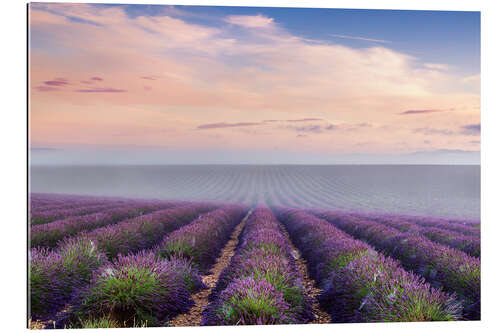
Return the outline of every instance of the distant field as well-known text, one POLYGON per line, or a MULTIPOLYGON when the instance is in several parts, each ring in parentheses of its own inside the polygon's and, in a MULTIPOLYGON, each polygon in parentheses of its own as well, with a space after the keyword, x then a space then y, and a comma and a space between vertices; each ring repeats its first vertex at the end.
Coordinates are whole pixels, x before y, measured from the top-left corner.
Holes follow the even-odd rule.
POLYGON ((480 219, 480 166, 375 166, 365 165, 307 166, 279 165, 273 166, 217 165, 191 166, 77 166, 69 167, 31 166, 31 192, 101 195, 137 198, 154 198, 170 200, 204 200, 250 204, 262 203, 301 208, 316 208, 349 210, 380 213, 381 212, 427 216, 480 219))
MULTIPOLYGON (((480 319, 480 222, 476 220, 452 219, 325 209, 298 209, 283 206, 291 199, 282 199, 280 190, 264 199, 249 198, 250 202, 266 201, 273 204, 238 204, 209 201, 153 200, 94 197, 32 193, 30 197, 30 328, 64 327, 69 328, 89 327, 178 326, 351 322, 475 320, 480 319)), ((235 185, 235 196, 241 190, 235 185)))

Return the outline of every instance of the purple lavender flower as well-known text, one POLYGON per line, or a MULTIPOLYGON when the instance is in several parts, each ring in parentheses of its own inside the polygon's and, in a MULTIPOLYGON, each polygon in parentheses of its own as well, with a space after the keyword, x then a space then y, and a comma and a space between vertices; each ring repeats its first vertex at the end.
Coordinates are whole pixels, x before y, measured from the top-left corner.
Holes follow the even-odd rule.
MULTIPOLYGON (((324 289, 321 299, 322 306, 332 314, 332 320, 342 322, 400 320, 404 321, 425 320, 452 320, 460 318, 461 307, 453 297, 433 288, 428 284, 402 269, 396 261, 384 257, 365 244, 342 232, 326 221, 301 211, 290 209, 278 209, 278 214, 290 233, 293 240, 307 260, 314 277, 324 289), (407 297, 392 292, 388 286, 392 287, 400 293, 408 289, 407 297), (395 315, 399 310, 407 312, 400 313, 399 317, 395 315)), ((343 215, 327 215, 335 225, 342 226, 348 232, 359 235, 374 242, 383 244, 391 240, 400 233, 396 229, 371 223, 343 215), (352 223, 345 222, 348 217, 352 219, 352 223), (380 233, 387 228, 388 234, 380 233)))
POLYGON ((75 208, 63 209, 58 208, 56 209, 39 212, 32 212, 30 217, 30 221, 31 225, 37 225, 51 222, 53 221, 71 216, 77 216, 89 214, 97 212, 104 210, 108 208, 113 208, 118 205, 115 204, 106 205, 100 204, 86 207, 79 207, 75 208))
POLYGON ((193 220, 201 214, 214 208, 213 204, 198 203, 190 205, 172 208, 164 210, 158 211, 135 218, 123 221, 116 224, 99 228, 76 237, 88 237, 94 240, 98 248, 106 253, 109 258, 114 258, 119 254, 126 254, 149 248, 160 242, 163 236, 167 233, 177 229, 193 220))
POLYGON ((449 230, 431 227, 421 228, 421 234, 432 241, 447 245, 479 258, 481 253, 480 238, 476 236, 464 235, 460 233, 449 230))
POLYGON ((46 318, 54 315, 64 307, 69 301, 73 292, 78 289, 86 285, 90 280, 92 272, 102 265, 108 262, 104 254, 98 251, 94 243, 89 239, 79 238, 77 239, 69 239, 56 251, 47 249, 35 248, 31 250, 30 265, 30 282, 31 310, 33 318, 46 318))
POLYGON ((293 209, 288 210, 281 210, 278 214, 280 219, 285 225, 296 246, 301 250, 302 254, 307 260, 309 271, 313 278, 321 284, 327 279, 332 269, 341 267, 346 264, 355 257, 365 254, 371 248, 363 242, 353 239, 346 234, 329 223, 305 212, 293 209))
POLYGON ((162 204, 154 203, 143 203, 141 204, 131 204, 126 207, 110 208, 97 213, 80 216, 72 216, 67 218, 44 224, 32 226, 30 231, 31 243, 32 247, 40 246, 49 247, 55 247, 59 241, 65 237, 74 235, 81 231, 90 230, 117 223, 125 219, 136 217, 160 209, 164 210, 184 204, 166 203, 162 204))
POLYGON ((205 272, 211 267, 225 243, 229 238, 232 231, 245 215, 246 209, 242 206, 236 205, 232 205, 215 210, 203 215, 193 222, 173 232, 165 237, 156 251, 160 257, 167 258, 178 257, 190 259, 193 263, 200 271, 205 272))
POLYGON ((30 315, 34 319, 46 319, 56 314, 66 303, 69 299, 74 286, 72 282, 68 277, 72 274, 71 270, 62 264, 63 259, 59 253, 47 249, 37 248, 33 248, 30 253, 29 292, 30 315))
POLYGON ((442 287, 446 291, 451 293, 455 292, 464 303, 464 318, 476 320, 480 317, 480 260, 454 248, 436 243, 417 233, 404 233, 394 228, 369 220, 350 217, 346 215, 339 215, 334 213, 324 212, 320 214, 332 223, 357 238, 364 239, 378 249, 384 251, 393 257, 400 260, 404 267, 422 276, 435 287, 442 287))
POLYGON ((264 279, 255 280, 256 279, 250 278, 237 279, 229 285, 227 289, 222 292, 215 311, 212 318, 206 317, 202 325, 258 325, 281 324, 288 324, 293 322, 292 318, 285 316, 289 306, 284 300, 282 294, 272 286, 269 282, 264 279))
MULTIPOLYGON (((426 218, 418 218, 414 217, 410 218, 402 216, 370 215, 365 214, 363 218, 383 224, 403 232, 418 233, 433 241, 461 250, 475 257, 480 257, 480 238, 478 234, 473 233, 453 231, 455 229, 462 229, 461 224, 457 222, 443 221, 439 219, 426 218), (415 222, 410 222, 407 220, 420 221, 420 225, 415 222)), ((466 230, 470 231, 472 223, 466 224, 465 222, 462 224, 467 226, 466 230)))
POLYGON ((396 261, 378 254, 374 253, 369 255, 355 258, 346 265, 338 270, 332 271, 328 285, 320 296, 320 301, 324 308, 328 309, 332 314, 333 322, 373 322, 457 320, 461 315, 461 307, 455 298, 431 287, 421 277, 403 270, 396 261))
POLYGON ((142 251, 134 255, 123 256, 119 255, 113 263, 104 266, 95 272, 89 286, 76 296, 75 304, 79 304, 74 311, 74 316, 81 319, 92 317, 97 318, 110 315, 112 319, 127 326, 135 324, 145 324, 149 326, 160 326, 177 314, 187 311, 193 302, 189 297, 189 293, 179 272, 179 266, 185 263, 174 260, 159 260, 152 251, 142 251))
POLYGON ((296 270, 296 266, 289 247, 272 212, 266 208, 257 208, 250 216, 240 237, 240 243, 228 267, 223 271, 215 288, 209 298, 211 302, 204 312, 202 325, 230 324, 256 324, 303 323, 312 319, 311 308, 309 300, 305 295, 301 281, 296 270), (269 305, 269 296, 257 293, 251 300, 247 300, 248 295, 239 294, 237 289, 249 284, 253 288, 266 286, 267 282, 270 286, 269 291, 283 301, 278 302, 281 308, 281 316, 277 319, 258 312, 263 308, 274 311, 275 307, 269 305), (238 300, 245 297, 244 301, 238 300))

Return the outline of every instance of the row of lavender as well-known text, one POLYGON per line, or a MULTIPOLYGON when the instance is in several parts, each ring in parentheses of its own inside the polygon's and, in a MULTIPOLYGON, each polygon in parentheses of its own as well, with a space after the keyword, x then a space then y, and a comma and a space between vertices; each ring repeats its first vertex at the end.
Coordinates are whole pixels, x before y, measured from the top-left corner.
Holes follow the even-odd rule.
POLYGON ((64 239, 56 249, 49 249, 35 246, 31 251, 30 265, 31 311, 33 318, 49 318, 59 311, 70 299, 73 292, 89 281, 91 273, 109 259, 113 259, 119 254, 126 254, 144 249, 159 241, 164 234, 177 228, 195 218, 200 214, 214 208, 212 205, 202 204, 195 204, 182 207, 163 210, 131 219, 125 220, 114 225, 102 227, 89 232, 84 232, 78 235, 64 239))
POLYGON ((73 216, 81 216, 98 212, 108 209, 117 208, 121 208, 139 204, 143 205, 147 204, 159 206, 166 204, 170 204, 173 202, 165 201, 155 201, 133 200, 122 200, 112 201, 102 200, 101 202, 93 204, 80 204, 73 206, 70 208, 58 208, 36 212, 30 212, 30 225, 41 225, 73 216))
POLYGON ((29 199, 31 211, 41 211, 49 209, 58 208, 62 208, 66 207, 70 208, 72 206, 88 204, 97 204, 104 201, 102 198, 96 198, 91 196, 71 195, 57 194, 35 193, 30 193, 29 199))
POLYGON ((431 227, 460 233, 467 236, 473 236, 480 237, 480 223, 476 221, 475 222, 469 221, 467 224, 467 221, 448 220, 440 218, 416 216, 411 216, 388 214, 368 214, 352 213, 353 216, 379 221, 387 220, 404 221, 420 227, 431 227))
MULTIPOLYGON (((199 214, 215 208, 212 204, 193 204, 185 206, 159 211, 81 234, 64 240, 58 249, 52 250, 38 248, 32 249, 30 276, 31 296, 31 310, 33 318, 54 318, 58 312, 58 325, 74 325, 78 327, 105 326, 106 316, 111 316, 117 326, 128 326, 137 320, 154 325, 180 312, 186 311, 192 303, 189 297, 189 293, 202 287, 195 261, 173 255, 166 259, 162 258, 160 249, 168 243, 169 233, 174 230, 192 231, 188 226, 195 225, 209 224, 216 230, 215 224, 230 225, 229 220, 234 224, 244 213, 243 207, 228 206, 203 215, 196 219, 199 214), (69 311, 59 312, 67 304, 71 304, 69 311)), ((194 242, 200 251, 217 255, 217 247, 202 248, 206 243, 194 242)), ((221 235, 227 234, 227 230, 219 230, 221 235)), ((195 232, 190 238, 194 239, 198 236, 195 232)), ((225 241, 219 236, 219 243, 225 241)))
POLYGON ((448 246, 434 242, 418 233, 404 232, 397 229, 372 220, 353 217, 349 214, 342 214, 338 212, 316 212, 317 216, 324 218, 334 225, 356 238, 362 239, 379 250, 396 259, 400 260, 402 265, 407 269, 416 273, 423 277, 435 287, 442 287, 446 292, 456 293, 464 308, 464 318, 475 320, 480 319, 480 259, 448 246))
MULTIPOLYGON (((476 229, 480 228, 480 221, 476 220, 468 219, 453 219, 438 217, 427 217, 407 215, 397 214, 390 214, 387 213, 383 214, 377 214, 378 217, 389 218, 396 218, 403 219, 410 222, 426 224, 427 225, 431 224, 435 225, 440 224, 447 225, 451 224, 456 226, 455 227, 463 226, 467 227, 471 227, 476 229)), ((359 214, 362 215, 371 216, 374 214, 359 214)), ((475 230, 473 229, 465 229, 468 230, 475 230)))
POLYGON ((160 203, 154 202, 146 202, 140 203, 132 202, 123 207, 115 207, 104 209, 96 213, 79 216, 71 216, 49 223, 31 226, 30 233, 31 247, 55 247, 59 241, 66 237, 71 236, 83 231, 89 231, 101 227, 114 224, 123 220, 147 214, 157 210, 167 209, 172 207, 185 205, 188 203, 178 202, 164 202, 160 203))
POLYGON ((443 244, 462 251, 479 258, 481 251, 479 229, 470 226, 465 226, 457 223, 445 222, 440 220, 420 218, 409 218, 402 216, 370 215, 353 215, 353 216, 378 222, 397 229, 403 232, 419 233, 432 241, 443 244))
POLYGON ((304 323, 312 319, 309 303, 288 244, 272 211, 266 208, 256 208, 247 220, 244 230, 240 235, 240 240, 236 252, 229 265, 222 273, 215 288, 210 296, 211 304, 204 310, 202 325, 216 325, 281 324, 304 323))
POLYGON ((418 321, 447 320, 461 319, 461 304, 451 295, 434 288, 420 277, 403 269, 398 262, 379 253, 362 241, 356 240, 326 221, 302 211, 294 209, 275 209, 279 219, 284 224, 294 243, 301 251, 307 262, 310 274, 323 290, 320 299, 321 305, 331 313, 333 322, 418 321))
MULTIPOLYGON (((76 201, 74 200, 64 203, 59 203, 40 206, 35 205, 35 203, 31 202, 31 206, 30 211, 33 214, 37 214, 50 211, 57 210, 63 210, 79 208, 90 206, 106 205, 113 202, 113 201, 109 200, 105 200, 99 199, 101 200, 80 200, 76 201)), ((125 200, 120 200, 118 201, 114 201, 116 203, 125 203, 125 200)))
POLYGON ((119 254, 116 260, 95 272, 88 288, 83 289, 74 299, 75 308, 68 316, 74 323, 77 317, 82 327, 102 327, 103 320, 115 322, 114 327, 129 326, 139 323, 149 326, 162 326, 177 314, 187 311, 193 304, 190 294, 204 287, 200 275, 214 263, 219 251, 228 239, 236 224, 240 222, 246 211, 245 207, 232 205, 209 212, 190 223, 165 236, 159 245, 149 250, 126 256, 119 254))
MULTIPOLYGON (((135 205, 155 205, 170 204, 175 201, 145 200, 146 199, 106 198, 100 198, 76 196, 65 196, 59 195, 56 203, 49 204, 42 206, 37 205, 36 199, 31 198, 30 205, 31 205, 30 214, 30 225, 39 225, 48 223, 73 216, 81 216, 103 211, 107 209, 118 208, 124 208, 135 205)), ((36 196, 34 193, 32 196, 36 196)))
POLYGON ((71 216, 79 216, 93 213, 110 208, 122 207, 126 205, 122 203, 110 203, 87 206, 84 205, 83 207, 79 206, 75 208, 61 209, 53 209, 36 213, 32 212, 30 214, 30 225, 39 225, 52 222, 59 219, 65 218, 71 216))
POLYGON ((33 193, 29 196, 30 212, 35 213, 57 209, 67 209, 97 205, 104 205, 112 203, 124 203, 134 201, 138 201, 141 199, 116 198, 104 197, 106 198, 98 197, 86 196, 54 194, 53 195, 33 193))

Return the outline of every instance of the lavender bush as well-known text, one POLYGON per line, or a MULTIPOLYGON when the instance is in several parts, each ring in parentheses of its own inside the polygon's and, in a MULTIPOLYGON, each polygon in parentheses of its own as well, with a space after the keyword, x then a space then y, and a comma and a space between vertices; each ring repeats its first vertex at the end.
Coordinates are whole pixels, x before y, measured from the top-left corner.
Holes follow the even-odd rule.
POLYGON ((103 200, 68 200, 63 202, 49 204, 42 206, 36 206, 31 208, 31 213, 36 214, 49 211, 64 210, 76 209, 89 207, 94 206, 106 206, 112 204, 116 204, 116 205, 125 203, 125 201, 103 200))
MULTIPOLYGON (((341 231, 326 221, 304 212, 293 209, 278 209, 279 218, 284 223, 294 242, 308 262, 312 275, 324 289, 321 299, 322 306, 331 312, 333 322, 363 321, 368 322, 384 321, 392 318, 399 321, 427 320, 452 320, 460 318, 461 307, 453 297, 433 288, 422 280, 402 269, 397 262, 386 258, 365 244, 341 231), (408 292, 407 298, 397 293, 393 295, 393 290, 408 292)), ((372 235, 373 229, 367 234, 372 235)))
POLYGON ((456 320, 460 318, 462 308, 455 298, 430 287, 421 277, 403 270, 395 260, 370 251, 367 255, 355 258, 346 265, 338 270, 332 271, 328 284, 319 298, 321 305, 331 313, 335 322, 360 322, 431 321, 456 320))
POLYGON ((131 219, 109 226, 101 227, 90 232, 84 233, 76 237, 87 237, 93 239, 98 248, 108 255, 109 258, 114 258, 119 254, 126 254, 149 248, 158 243, 166 233, 173 231, 195 219, 201 214, 206 212, 214 208, 213 204, 198 203, 189 205, 162 210, 131 219))
POLYGON ((89 283, 92 272, 102 265, 107 263, 107 259, 105 255, 97 250, 94 243, 89 239, 80 238, 78 239, 69 239, 63 243, 58 251, 39 248, 35 248, 31 250, 30 262, 30 298, 31 314, 33 318, 46 318, 53 316, 65 306, 69 301, 73 292, 89 283))
POLYGON ((67 302, 74 286, 68 277, 72 274, 71 270, 62 265, 62 256, 58 253, 47 249, 39 248, 35 248, 30 250, 29 293, 30 316, 34 319, 46 319, 56 314, 67 302))
POLYGON ((125 203, 131 201, 131 199, 121 199, 99 198, 85 196, 63 195, 51 195, 36 193, 32 193, 29 197, 31 212, 39 212, 56 209, 65 209, 82 207, 102 204, 103 205, 111 203, 125 203))
POLYGON ((246 212, 246 208, 240 205, 229 205, 203 215, 195 221, 173 232, 165 237, 156 251, 159 256, 163 258, 168 258, 177 257, 189 259, 204 274, 212 265, 237 224, 241 222, 246 212))
POLYGON ((30 225, 36 225, 48 223, 53 221, 71 216, 77 216, 89 214, 101 211, 110 208, 114 208, 123 204, 114 204, 102 204, 85 207, 80 207, 68 209, 56 209, 35 213, 31 213, 30 220, 30 225))
POLYGON ((476 236, 480 237, 479 223, 450 223, 449 221, 441 219, 425 217, 409 217, 405 219, 409 222, 414 223, 420 226, 440 228, 440 229, 449 230, 461 233, 465 235, 476 236))
POLYGON ((363 242, 353 239, 346 234, 329 223, 300 210, 295 209, 277 210, 277 217, 286 227, 295 245, 301 250, 302 254, 306 259, 311 277, 318 282, 321 286, 332 270, 344 266, 355 257, 366 254, 370 247, 363 242))
POLYGON ((288 312, 289 304, 284 301, 283 294, 274 287, 266 279, 255 279, 248 277, 249 278, 237 279, 229 285, 227 289, 222 292, 220 296, 220 300, 221 306, 215 310, 215 315, 217 319, 216 325, 259 325, 282 324, 289 324, 294 321, 285 314, 288 312))
POLYGON ((44 224, 32 226, 30 231, 31 245, 33 247, 39 246, 48 247, 55 247, 59 241, 65 237, 71 236, 85 230, 91 230, 100 227, 113 224, 125 219, 131 218, 152 212, 158 209, 164 209, 176 206, 176 203, 167 203, 160 205, 156 204, 140 204, 130 205, 126 207, 112 208, 97 213, 81 216, 72 216, 67 218, 44 224))
MULTIPOLYGON (((148 217, 145 221, 141 220, 135 224, 127 222, 116 224, 122 226, 113 232, 100 233, 98 228, 95 232, 81 234, 77 237, 67 238, 63 240, 59 248, 52 250, 36 248, 32 250, 30 261, 30 274, 31 314, 33 318, 47 318, 57 313, 70 301, 72 294, 89 284, 92 273, 107 262, 107 254, 111 259, 120 253, 135 252, 152 245, 161 239, 162 235, 197 217, 200 213, 211 209, 214 205, 206 204, 194 204, 187 206, 158 212, 148 217)), ((197 273, 196 269, 189 267, 184 267, 183 261, 177 261, 176 271, 179 276, 188 283, 190 289, 195 290, 203 287, 197 273)))
POLYGON ((69 269, 73 273, 68 277, 76 281, 78 279, 80 284, 87 284, 90 280, 93 271, 105 264, 109 262, 104 253, 98 250, 97 246, 92 239, 85 237, 80 237, 78 238, 69 238, 64 240, 58 249, 58 252, 62 259, 62 265, 69 269))
POLYGON ((400 260, 405 268, 419 274, 436 287, 440 287, 449 292, 456 292, 464 304, 464 317, 467 319, 478 320, 480 315, 480 260, 463 252, 447 246, 433 242, 425 237, 416 233, 404 233, 394 228, 372 221, 349 217, 323 211, 322 216, 335 225, 357 238, 364 239, 378 249, 384 251, 393 257, 400 260))
POLYGON ((430 217, 387 214, 376 215, 370 214, 356 214, 363 218, 375 220, 379 222, 386 220, 397 220, 415 224, 422 227, 429 227, 458 232, 464 235, 479 237, 481 232, 480 228, 480 223, 477 221, 468 221, 448 220, 440 218, 430 217))
POLYGON ((124 326, 133 326, 139 323, 148 326, 160 326, 177 314, 187 311, 192 304, 182 277, 179 273, 179 267, 185 263, 174 260, 160 260, 152 251, 142 251, 136 254, 125 256, 119 255, 113 262, 98 269, 93 275, 90 285, 76 296, 78 306, 74 311, 73 316, 79 318, 101 318, 109 315, 114 322, 124 326))
MULTIPOLYGON (((476 257, 480 257, 480 237, 477 235, 467 235, 463 233, 454 231, 452 229, 461 228, 459 223, 446 222, 448 228, 440 228, 434 226, 442 226, 444 222, 439 220, 429 219, 432 223, 427 222, 425 225, 419 225, 414 222, 410 222, 406 221, 405 217, 393 216, 378 216, 366 215, 365 218, 397 229, 403 232, 418 233, 435 242, 450 246, 476 257)), ((423 220, 422 218, 418 220, 423 220)))
POLYGON ((177 257, 175 258, 171 258, 170 260, 172 264, 172 269, 176 271, 181 277, 184 283, 186 289, 191 293, 207 288, 203 282, 201 278, 201 274, 195 266, 190 259, 177 257))
POLYGON ((421 234, 431 240, 460 250, 471 255, 479 258, 481 254, 480 238, 476 236, 468 236, 454 231, 441 229, 432 227, 428 227, 423 229, 422 227, 421 234))

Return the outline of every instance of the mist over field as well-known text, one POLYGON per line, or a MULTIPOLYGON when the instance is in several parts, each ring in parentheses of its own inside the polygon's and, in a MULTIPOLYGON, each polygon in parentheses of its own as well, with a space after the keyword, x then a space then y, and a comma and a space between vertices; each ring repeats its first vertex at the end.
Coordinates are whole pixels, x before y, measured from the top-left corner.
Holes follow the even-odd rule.
POLYGON ((427 150, 408 153, 387 153, 383 154, 355 153, 334 154, 318 153, 313 151, 297 152, 281 149, 251 150, 211 149, 187 150, 169 149, 154 147, 138 149, 124 147, 120 148, 57 148, 36 147, 31 148, 30 161, 32 165, 168 165, 242 164, 262 165, 283 164, 318 165, 345 164, 415 164, 476 165, 480 164, 480 151, 453 149, 427 150))
POLYGON ((284 205, 307 208, 325 208, 362 211, 393 212, 420 215, 471 218, 478 219, 480 214, 480 166, 461 166, 361 165, 314 166, 284 165, 265 166, 249 165, 179 165, 175 166, 32 166, 31 171, 31 192, 81 194, 91 195, 184 200, 212 200, 224 202, 238 202, 250 204, 265 203, 272 205, 284 205))

